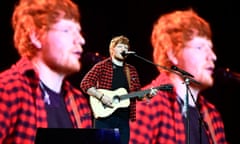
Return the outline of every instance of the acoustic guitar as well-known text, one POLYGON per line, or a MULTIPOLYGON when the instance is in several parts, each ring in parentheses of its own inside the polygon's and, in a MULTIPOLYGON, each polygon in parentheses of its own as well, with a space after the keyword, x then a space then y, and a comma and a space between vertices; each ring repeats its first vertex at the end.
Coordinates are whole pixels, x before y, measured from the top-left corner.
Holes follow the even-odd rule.
POLYGON ((90 104, 95 118, 101 117, 103 118, 108 116, 112 114, 116 109, 120 108, 124 108, 129 106, 130 104, 130 98, 139 97, 139 98, 143 98, 145 95, 150 93, 152 89, 163 90, 168 90, 166 91, 172 90, 173 86, 169 84, 165 84, 165 85, 158 86, 153 88, 139 91, 128 93, 126 89, 124 88, 119 88, 113 91, 104 89, 98 89, 98 91, 100 91, 105 95, 110 96, 112 99, 112 107, 107 106, 103 104, 100 100, 93 96, 90 96, 90 104))

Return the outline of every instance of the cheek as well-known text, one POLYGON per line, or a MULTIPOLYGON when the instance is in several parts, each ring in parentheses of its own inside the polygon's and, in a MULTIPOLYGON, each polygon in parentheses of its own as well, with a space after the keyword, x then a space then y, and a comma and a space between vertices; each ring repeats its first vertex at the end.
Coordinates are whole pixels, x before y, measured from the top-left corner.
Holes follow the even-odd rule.
POLYGON ((201 58, 197 57, 196 57, 192 59, 189 59, 185 67, 186 68, 186 72, 187 71, 196 77, 201 76, 203 74, 204 66, 204 62, 201 58))
POLYGON ((52 40, 52 42, 49 38, 50 42, 49 40, 46 44, 45 42, 45 46, 43 51, 43 55, 44 55, 52 58, 49 59, 56 59, 58 57, 62 57, 63 59, 64 53, 64 48, 63 50, 64 45, 59 41, 60 42, 56 41, 52 40))
POLYGON ((50 34, 49 34, 47 38, 50 45, 52 45, 54 48, 56 45, 57 49, 59 47, 63 47, 68 45, 69 46, 70 46, 70 42, 72 42, 72 38, 71 36, 67 36, 56 33, 52 33, 50 34))
POLYGON ((121 50, 118 49, 114 49, 114 53, 117 53, 121 50))
POLYGON ((202 60, 201 55, 201 54, 195 51, 193 50, 195 49, 185 49, 187 50, 183 51, 182 55, 182 59, 183 63, 185 63, 186 66, 189 66, 194 67, 202 60))
POLYGON ((58 54, 66 52, 68 49, 69 48, 71 48, 72 47, 70 43, 69 44, 69 40, 65 39, 57 38, 55 39, 52 40, 52 42, 51 40, 49 44, 51 48, 51 51, 53 51, 57 54, 60 53, 58 54))
POLYGON ((196 55, 194 56, 184 56, 183 54, 183 59, 179 61, 179 66, 180 66, 185 70, 190 73, 192 73, 192 74, 197 72, 198 70, 199 64, 200 66, 199 59, 196 55))

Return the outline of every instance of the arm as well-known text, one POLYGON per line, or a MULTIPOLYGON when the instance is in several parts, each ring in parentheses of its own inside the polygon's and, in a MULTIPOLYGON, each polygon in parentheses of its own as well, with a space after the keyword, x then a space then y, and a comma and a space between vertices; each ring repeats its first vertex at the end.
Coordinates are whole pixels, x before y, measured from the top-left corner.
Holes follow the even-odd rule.
POLYGON ((102 100, 102 99, 104 95, 102 92, 98 91, 95 87, 90 87, 92 88, 87 89, 87 94, 91 96, 93 96, 100 100, 102 100))
POLYGON ((100 65, 97 64, 93 66, 83 78, 80 84, 80 88, 84 91, 83 92, 88 94, 91 95, 95 96, 96 94, 96 90, 98 82, 100 79, 100 75, 102 74, 100 70, 101 69, 100 65), (87 91, 90 89, 90 92, 87 91))
POLYGON ((3 142, 5 138, 7 133, 8 133, 7 130, 9 126, 10 122, 10 118, 9 113, 8 113, 10 109, 9 109, 7 105, 7 101, 6 99, 8 96, 4 94, 4 91, 2 86, 1 85, 0 92, 0 103, 1 107, 0 116, 0 124, 1 122, 0 129, 0 143, 4 143, 3 142))
POLYGON ((105 77, 102 76, 105 75, 104 69, 109 66, 105 64, 104 61, 101 62, 95 65, 94 66, 90 71, 86 74, 81 82, 80 86, 83 91, 84 92, 91 96, 93 96, 100 100, 103 103, 107 105, 110 105, 112 103, 112 99, 109 97, 103 94, 102 92, 98 91, 99 85, 100 85, 102 81, 106 80, 105 77))

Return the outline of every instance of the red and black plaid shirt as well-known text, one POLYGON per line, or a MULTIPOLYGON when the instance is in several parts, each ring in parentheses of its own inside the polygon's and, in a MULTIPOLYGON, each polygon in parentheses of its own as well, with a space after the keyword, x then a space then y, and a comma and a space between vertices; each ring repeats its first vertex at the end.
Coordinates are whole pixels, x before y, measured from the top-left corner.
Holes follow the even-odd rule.
MULTIPOLYGON (((183 116, 181 112, 181 107, 178 102, 175 92, 159 91, 149 102, 141 101, 136 105, 136 121, 130 123, 130 144, 186 144, 186 137, 185 133, 184 120, 183 116)), ((203 119, 206 123, 206 115, 203 114, 207 110, 209 114, 208 119, 210 119, 212 124, 213 129, 215 134, 214 138, 217 144, 227 144, 225 135, 223 122, 220 114, 213 105, 208 102, 203 96, 199 96, 198 103, 201 107, 200 111, 203 115, 203 119)), ((153 82, 142 89, 158 86, 161 84, 168 83, 169 79, 162 72, 161 75, 152 81, 153 82)), ((210 144, 214 144, 213 143, 209 129, 206 133, 207 133, 210 143, 210 144)))
MULTIPOLYGON (((113 70, 112 61, 110 57, 94 65, 92 69, 86 74, 82 80, 80 87, 81 87, 84 92, 86 92, 88 88, 95 87, 101 89, 105 89, 110 90, 112 86, 113 70)), ((141 87, 140 82, 136 68, 134 66, 127 64, 125 64, 125 68, 126 66, 129 68, 130 74, 130 89, 129 87, 130 92, 132 91, 136 91, 140 90, 141 87)), ((135 120, 136 103, 136 99, 131 99, 130 108, 130 118, 131 120, 135 120)))
MULTIPOLYGON (((39 78, 30 61, 25 58, 23 58, 14 65, 9 69, 5 71, 0 74, 0 144, 4 143, 29 144, 34 144, 36 133, 37 128, 48 128, 47 119, 47 115, 44 102, 40 88, 39 83, 39 78)), ((72 87, 69 82, 65 81, 64 84, 64 89, 66 92, 65 98, 66 108, 68 112, 74 128, 77 128, 77 123, 73 113, 73 110, 70 105, 70 96, 74 96, 79 114, 82 128, 92 128, 92 117, 90 108, 87 100, 81 92, 75 88, 72 87)))

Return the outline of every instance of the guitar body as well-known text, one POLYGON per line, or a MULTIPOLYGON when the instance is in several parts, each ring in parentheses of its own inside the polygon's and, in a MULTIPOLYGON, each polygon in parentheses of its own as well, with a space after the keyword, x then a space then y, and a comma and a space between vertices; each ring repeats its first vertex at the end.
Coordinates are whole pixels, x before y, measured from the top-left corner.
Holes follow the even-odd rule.
POLYGON ((100 117, 103 118, 108 116, 112 114, 116 109, 120 108, 124 108, 129 106, 130 105, 130 101, 129 98, 124 98, 126 99, 121 98, 121 95, 125 95, 127 94, 127 90, 124 88, 119 88, 115 90, 114 91, 102 89, 97 89, 100 91, 105 95, 110 96, 112 99, 112 106, 114 107, 109 107, 105 106, 102 102, 95 97, 94 96, 90 96, 90 104, 93 111, 94 117, 96 118, 100 117))

